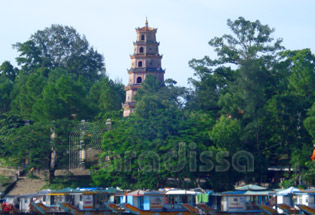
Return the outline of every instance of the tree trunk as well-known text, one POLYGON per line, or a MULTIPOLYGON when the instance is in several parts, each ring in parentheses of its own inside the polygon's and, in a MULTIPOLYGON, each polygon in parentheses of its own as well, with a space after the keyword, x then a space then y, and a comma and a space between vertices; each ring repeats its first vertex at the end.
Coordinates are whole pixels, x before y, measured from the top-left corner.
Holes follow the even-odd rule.
POLYGON ((49 183, 52 183, 55 177, 55 169, 53 168, 54 169, 50 168, 49 169, 49 183))
POLYGON ((56 161, 56 152, 52 147, 52 151, 50 153, 49 166, 48 170, 49 168, 49 183, 53 183, 52 182, 55 177, 56 161))

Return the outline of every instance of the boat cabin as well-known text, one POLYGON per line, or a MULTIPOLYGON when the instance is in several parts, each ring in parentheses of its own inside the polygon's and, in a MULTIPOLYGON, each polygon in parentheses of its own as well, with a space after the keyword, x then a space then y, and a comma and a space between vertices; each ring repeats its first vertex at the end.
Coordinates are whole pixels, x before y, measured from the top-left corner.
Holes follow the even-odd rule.
POLYGON ((297 201, 296 195, 302 192, 297 188, 293 187, 291 187, 286 189, 278 191, 276 194, 276 201, 277 209, 278 213, 284 213, 286 212, 277 205, 285 205, 291 208, 299 209, 298 208, 294 206, 296 205, 297 201))
POLYGON ((137 190, 126 194, 126 203, 127 203, 141 210, 163 210, 164 206, 164 199, 165 195, 163 192, 155 191, 151 191, 137 190))
POLYGON ((182 208, 181 204, 189 204, 193 206, 197 205, 196 204, 196 199, 198 194, 202 194, 202 192, 198 192, 190 190, 174 189, 170 189, 165 192, 165 206, 167 209, 174 208, 182 208))
POLYGON ((106 208, 105 203, 109 202, 114 201, 113 198, 114 195, 117 190, 112 188, 102 189, 104 188, 78 188, 76 189, 67 188, 49 193, 50 198, 47 198, 51 201, 48 201, 46 205, 58 205, 62 203, 67 203, 79 209, 80 210, 87 210, 104 209, 106 208))
POLYGON ((309 206, 307 207, 315 208, 315 189, 311 189, 307 190, 300 191, 302 192, 300 193, 296 193, 294 197, 292 198, 297 199, 294 202, 295 204, 309 206))
POLYGON ((38 202, 43 201, 45 195, 44 194, 34 193, 32 194, 19 195, 18 199, 19 201, 19 205, 18 209, 22 212, 26 213, 30 212, 30 206, 32 202, 38 202))
POLYGON ((225 212, 236 212, 240 213, 245 212, 255 213, 259 213, 262 211, 261 210, 258 205, 263 205, 265 204, 270 200, 273 193, 269 191, 248 191, 236 190, 238 191, 223 192, 221 195, 221 206, 220 211, 225 212))

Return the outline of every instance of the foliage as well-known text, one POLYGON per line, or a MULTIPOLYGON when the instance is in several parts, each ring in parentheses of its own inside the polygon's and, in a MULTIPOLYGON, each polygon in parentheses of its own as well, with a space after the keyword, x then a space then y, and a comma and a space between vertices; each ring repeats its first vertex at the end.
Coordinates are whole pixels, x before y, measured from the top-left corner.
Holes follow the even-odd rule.
POLYGON ((11 100, 10 96, 13 88, 13 84, 11 83, 9 79, 3 76, 0 76, 0 113, 4 113, 8 111, 9 111, 10 108, 11 100))
POLYGON ((123 89, 123 85, 121 83, 112 81, 107 77, 102 77, 99 82, 95 82, 88 92, 87 100, 90 102, 92 110, 98 113, 102 114, 109 113, 114 111, 118 111, 121 109, 121 105, 124 101, 125 97, 125 93, 123 89))
POLYGON ((209 45, 213 47, 219 58, 213 59, 207 56, 199 60, 193 59, 189 63, 198 79, 190 79, 195 89, 192 99, 188 100, 187 107, 196 107, 204 111, 210 111, 221 120, 212 129, 210 136, 218 148, 225 148, 228 142, 235 142, 228 147, 230 152, 237 143, 237 148, 249 151, 255 156, 255 163, 259 163, 255 168, 255 173, 250 176, 252 181, 267 181, 272 179, 262 178, 268 166, 289 166, 302 173, 307 168, 304 164, 307 158, 304 153, 310 149, 309 136, 301 123, 306 116, 305 108, 309 108, 309 103, 314 100, 312 82, 314 72, 313 65, 314 61, 312 53, 308 50, 292 51, 287 50, 282 52, 281 39, 274 39, 272 35, 274 30, 258 21, 252 22, 241 17, 234 21, 228 20, 227 24, 231 30, 233 34, 226 34, 221 37, 216 37, 210 40, 209 45), (227 120, 224 116, 231 118, 230 122, 238 120, 240 128, 238 135, 228 135, 233 132, 233 127, 225 128, 227 120), (228 137, 236 137, 234 141, 228 137))
POLYGON ((0 67, 0 75, 5 77, 9 79, 13 83, 18 75, 18 69, 13 67, 10 63, 11 62, 5 61, 5 63, 4 61, 0 67))
POLYGON ((77 187, 81 181, 71 176, 60 178, 54 176, 54 170, 67 167, 69 134, 79 121, 84 120, 105 125, 107 119, 111 119, 112 124, 105 133, 98 164, 91 163, 92 180, 89 184, 95 186, 118 186, 124 188, 156 188, 170 186, 175 186, 184 188, 201 187, 220 191, 233 188, 237 183, 269 183, 274 187, 281 179, 267 169, 271 167, 280 167, 293 169, 281 177, 285 179, 281 186, 292 185, 306 187, 314 184, 315 163, 309 160, 315 144, 315 58, 310 49, 296 50, 286 50, 281 46, 282 40, 273 38, 274 29, 257 21, 250 21, 240 17, 233 21, 228 19, 227 24, 232 33, 213 38, 208 42, 217 55, 216 59, 206 56, 201 59, 192 59, 188 64, 194 71, 194 77, 189 79, 192 89, 177 86, 175 80, 167 79, 164 85, 149 73, 135 95, 136 107, 132 115, 123 119, 121 105, 125 99, 124 87, 122 83, 112 80, 106 75, 103 56, 90 46, 86 38, 82 36, 72 27, 56 25, 37 31, 27 41, 13 45, 20 54, 16 59, 20 68, 14 68, 7 60, 0 65, 0 156, 6 165, 16 166, 25 165, 29 168, 49 169, 50 184, 46 187, 59 188, 66 186, 77 187), (235 164, 234 158, 239 152, 244 154, 235 164))
POLYGON ((315 144, 315 101, 312 106, 309 110, 307 115, 309 116, 304 120, 304 126, 307 130, 309 134, 310 135, 311 135, 313 139, 313 143, 315 144))
POLYGON ((89 47, 89 44, 85 36, 81 36, 74 28, 60 25, 52 25, 51 27, 38 31, 31 36, 29 40, 23 43, 16 43, 14 46, 20 54, 20 55, 17 59, 18 64, 22 66, 23 70, 31 71, 35 68, 45 67, 46 68, 53 69, 58 68, 67 69, 69 73, 75 74, 77 78, 81 76, 91 81, 97 81, 101 75, 102 76, 105 70, 103 59, 103 56, 91 47, 89 47))
POLYGON ((50 182, 53 183, 55 169, 67 167, 68 163, 69 134, 79 120, 100 120, 102 115, 106 112, 119 112, 124 99, 122 83, 111 81, 105 74, 104 59, 97 51, 90 47, 88 41, 71 27, 58 25, 52 25, 51 27, 35 32, 28 41, 14 45, 20 55, 16 59, 21 68, 15 68, 6 60, 0 67, 0 139, 1 157, 6 159, 6 165, 13 166, 24 166, 28 169, 33 168, 48 169, 50 182))

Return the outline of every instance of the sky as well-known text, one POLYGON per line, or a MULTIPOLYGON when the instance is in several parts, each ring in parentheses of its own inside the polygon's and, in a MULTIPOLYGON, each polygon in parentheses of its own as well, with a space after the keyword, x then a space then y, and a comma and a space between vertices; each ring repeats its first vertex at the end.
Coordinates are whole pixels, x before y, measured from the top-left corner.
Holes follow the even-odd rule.
POLYGON ((42 30, 54 24, 74 27, 81 35, 85 35, 91 46, 104 56, 107 73, 111 79, 120 80, 126 85, 128 76, 127 71, 131 65, 130 57, 133 53, 133 43, 136 39, 135 27, 144 27, 146 16, 150 27, 158 28, 157 39, 160 43, 159 52, 163 55, 162 68, 166 69, 165 79, 171 78, 177 81, 179 86, 189 86, 187 79, 193 77, 194 72, 188 65, 189 60, 194 58, 199 59, 207 55, 214 58, 215 54, 213 50, 208 44, 209 40, 213 37, 231 33, 227 25, 227 19, 234 20, 241 16, 250 21, 260 20, 261 24, 266 24, 275 29, 274 38, 283 38, 283 45, 288 49, 295 50, 309 48, 315 54, 315 0, 186 0, 1 0, 0 24, 1 28, 0 37, 0 64, 5 61, 9 61, 16 66, 15 58, 19 55, 11 46, 18 42, 25 42, 38 30, 42 30))

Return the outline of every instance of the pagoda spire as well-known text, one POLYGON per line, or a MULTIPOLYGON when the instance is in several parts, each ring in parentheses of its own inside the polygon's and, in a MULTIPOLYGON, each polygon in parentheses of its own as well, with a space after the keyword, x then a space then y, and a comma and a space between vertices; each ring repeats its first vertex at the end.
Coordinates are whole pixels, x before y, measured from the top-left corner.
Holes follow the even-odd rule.
POLYGON ((148 21, 146 16, 145 27, 148 28, 148 21))

